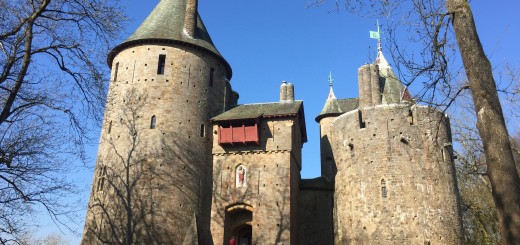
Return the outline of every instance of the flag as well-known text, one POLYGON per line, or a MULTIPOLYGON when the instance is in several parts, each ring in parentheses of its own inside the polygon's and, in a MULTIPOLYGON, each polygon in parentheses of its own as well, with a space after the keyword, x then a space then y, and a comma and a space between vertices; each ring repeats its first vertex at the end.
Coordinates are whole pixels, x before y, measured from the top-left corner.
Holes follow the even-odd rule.
POLYGON ((376 39, 380 39, 380 33, 377 31, 378 32, 374 31, 370 31, 370 38, 376 39))

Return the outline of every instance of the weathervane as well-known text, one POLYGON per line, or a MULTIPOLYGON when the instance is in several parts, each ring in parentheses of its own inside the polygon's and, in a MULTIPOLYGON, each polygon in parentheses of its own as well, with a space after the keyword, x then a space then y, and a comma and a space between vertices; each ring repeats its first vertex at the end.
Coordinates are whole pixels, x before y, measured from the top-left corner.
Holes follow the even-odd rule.
POLYGON ((380 33, 380 26, 378 20, 377 21, 377 32, 375 31, 370 31, 370 38, 374 39, 378 39, 378 51, 382 51, 382 47, 380 33))
POLYGON ((333 85, 334 78, 333 80, 332 75, 332 74, 333 73, 329 72, 329 76, 328 79, 330 87, 334 86, 333 85))

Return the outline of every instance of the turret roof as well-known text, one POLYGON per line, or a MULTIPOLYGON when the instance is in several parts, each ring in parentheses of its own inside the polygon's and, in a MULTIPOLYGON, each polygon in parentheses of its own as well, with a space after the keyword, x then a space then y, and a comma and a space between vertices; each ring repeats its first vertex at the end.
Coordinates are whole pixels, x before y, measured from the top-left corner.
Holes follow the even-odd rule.
POLYGON ((380 49, 377 58, 375 62, 379 67, 379 73, 383 91, 383 103, 390 104, 394 104, 401 103, 401 98, 403 93, 405 89, 401 82, 397 77, 384 56, 382 51, 380 49))
POLYGON ((319 123, 320 120, 326 117, 334 117, 338 116, 342 114, 358 108, 359 100, 358 98, 351 98, 341 99, 331 98, 329 97, 326 101, 326 102, 321 112, 315 119, 315 121, 319 123))
POLYGON ((184 22, 186 15, 187 0, 161 0, 156 7, 132 35, 121 44, 115 47, 110 53, 108 57, 108 62, 110 66, 116 54, 126 48, 144 43, 181 44, 199 47, 208 51, 224 61, 228 67, 229 79, 231 76, 231 69, 220 53, 214 45, 208 32, 200 16, 197 13, 197 24, 194 37, 190 37, 184 30, 184 22))

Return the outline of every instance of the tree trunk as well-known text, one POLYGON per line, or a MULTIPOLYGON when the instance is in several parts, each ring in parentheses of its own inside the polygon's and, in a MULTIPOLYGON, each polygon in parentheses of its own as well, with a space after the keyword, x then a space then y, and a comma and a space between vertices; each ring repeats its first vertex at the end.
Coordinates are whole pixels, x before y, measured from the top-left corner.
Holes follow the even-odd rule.
POLYGON ((517 172, 508 133, 506 128, 503 114, 492 72, 491 65, 485 54, 479 39, 470 6, 467 0, 446 0, 447 9, 452 16, 455 34, 471 89, 477 117, 477 127, 483 143, 486 160, 488 174, 492 188, 492 194, 497 210, 503 244, 520 244, 520 178, 517 172))

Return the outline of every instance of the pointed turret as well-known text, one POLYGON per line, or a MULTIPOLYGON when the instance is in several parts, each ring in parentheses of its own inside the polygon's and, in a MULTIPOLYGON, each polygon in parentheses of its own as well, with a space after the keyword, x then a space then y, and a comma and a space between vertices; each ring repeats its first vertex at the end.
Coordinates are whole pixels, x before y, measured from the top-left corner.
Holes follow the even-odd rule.
POLYGON ((321 166, 321 175, 331 182, 334 182, 334 177, 336 172, 336 168, 330 145, 330 131, 332 123, 336 118, 342 114, 352 110, 358 107, 358 99, 337 99, 333 90, 333 80, 331 72, 329 75, 329 94, 321 112, 315 119, 316 122, 320 124, 320 144, 321 166))
POLYGON ((376 65, 378 65, 379 69, 380 83, 383 89, 382 94, 382 104, 397 104, 402 102, 402 97, 405 92, 405 88, 397 77, 386 59, 383 54, 381 46, 379 46, 378 55, 374 63, 376 65))
POLYGON ((132 35, 121 44, 117 46, 109 53, 108 60, 110 67, 116 55, 123 50, 133 46, 145 44, 176 45, 180 45, 195 46, 209 52, 213 55, 222 60, 226 65, 226 69, 228 72, 228 79, 231 79, 231 68, 214 45, 210 36, 198 12, 198 0, 161 0, 155 8, 132 35))
POLYGON ((323 118, 332 117, 336 117, 344 113, 357 108, 358 104, 358 98, 337 99, 334 93, 333 88, 333 83, 332 74, 329 74, 329 94, 322 110, 319 115, 314 120, 319 123, 323 118))
POLYGON ((332 82, 330 82, 330 88, 328 97, 322 110, 315 120, 319 123, 320 120, 325 117, 329 117, 333 116, 334 117, 339 115, 343 113, 339 106, 333 90, 332 82))

